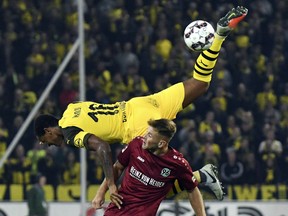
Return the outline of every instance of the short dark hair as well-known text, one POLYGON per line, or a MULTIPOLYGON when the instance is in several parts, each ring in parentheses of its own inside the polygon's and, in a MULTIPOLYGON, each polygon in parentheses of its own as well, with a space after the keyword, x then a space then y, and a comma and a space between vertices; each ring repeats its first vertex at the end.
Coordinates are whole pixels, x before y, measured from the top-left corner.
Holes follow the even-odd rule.
POLYGON ((147 124, 157 130, 159 134, 168 138, 168 139, 172 139, 172 138, 176 132, 176 124, 172 121, 168 119, 162 119, 154 120, 150 119, 147 124))
POLYGON ((59 126, 58 125, 59 118, 58 120, 55 116, 47 114, 43 114, 38 116, 37 116, 35 120, 34 121, 34 131, 36 136, 39 137, 40 137, 45 134, 44 128, 59 126))

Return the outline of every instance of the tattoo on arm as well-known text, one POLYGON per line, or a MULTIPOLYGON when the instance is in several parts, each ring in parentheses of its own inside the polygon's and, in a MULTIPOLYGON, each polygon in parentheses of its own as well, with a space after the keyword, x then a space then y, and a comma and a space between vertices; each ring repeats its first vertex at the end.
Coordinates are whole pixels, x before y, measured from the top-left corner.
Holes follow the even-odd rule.
POLYGON ((88 142, 88 146, 87 146, 89 150, 96 151, 97 156, 100 160, 101 161, 103 170, 105 174, 106 179, 108 186, 112 184, 114 184, 114 178, 113 167, 111 150, 110 145, 104 141, 93 135, 91 137, 90 135, 88 142))

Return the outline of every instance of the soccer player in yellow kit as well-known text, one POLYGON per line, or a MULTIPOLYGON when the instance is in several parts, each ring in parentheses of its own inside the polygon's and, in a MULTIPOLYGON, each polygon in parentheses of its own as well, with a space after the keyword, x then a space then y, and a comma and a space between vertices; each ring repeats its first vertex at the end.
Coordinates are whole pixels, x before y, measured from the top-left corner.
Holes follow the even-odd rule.
MULTIPOLYGON (((197 59, 195 64, 193 77, 154 94, 146 96, 133 98, 127 101, 117 102, 114 104, 101 104, 94 102, 78 102, 69 104, 60 120, 53 116, 49 115, 41 115, 36 118, 34 124, 36 135, 40 142, 58 146, 65 144, 72 145, 80 148, 85 147, 89 150, 96 151, 102 162, 102 165, 109 188, 110 194, 117 193, 117 189, 115 185, 112 167, 111 150, 108 144, 120 142, 128 144, 134 137, 144 135, 148 127, 147 122, 151 119, 157 119, 164 118, 172 120, 176 117, 177 113, 186 107, 207 90, 212 77, 212 72, 216 63, 222 44, 226 37, 247 14, 248 10, 242 6, 238 6, 227 13, 217 24, 217 29, 212 46, 207 50, 201 53, 197 59)), ((223 200, 223 193, 220 182, 217 178, 213 165, 206 165, 201 169, 193 173, 198 181, 208 186, 219 200, 223 200)), ((176 186, 174 189, 180 188, 176 186)))

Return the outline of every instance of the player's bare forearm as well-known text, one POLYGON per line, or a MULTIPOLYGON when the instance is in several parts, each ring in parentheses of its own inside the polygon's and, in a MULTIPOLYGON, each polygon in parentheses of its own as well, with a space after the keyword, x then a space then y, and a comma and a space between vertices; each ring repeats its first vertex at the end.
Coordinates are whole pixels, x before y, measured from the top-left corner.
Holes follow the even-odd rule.
POLYGON ((185 93, 185 97, 183 102, 182 105, 183 108, 187 107, 190 104, 196 99, 202 95, 206 92, 209 86, 209 82, 206 82, 202 81, 192 78, 188 79, 183 82, 185 93))
POLYGON ((188 198, 193 209, 196 215, 197 216, 206 216, 204 204, 202 196, 197 186, 193 191, 189 192, 188 193, 188 198))
POLYGON ((96 154, 99 159, 100 159, 102 166, 106 179, 108 187, 112 186, 110 185, 115 185, 113 168, 112 159, 111 149, 109 144, 97 137, 93 135, 91 135, 88 140, 88 145, 86 146, 88 150, 96 151, 96 154))

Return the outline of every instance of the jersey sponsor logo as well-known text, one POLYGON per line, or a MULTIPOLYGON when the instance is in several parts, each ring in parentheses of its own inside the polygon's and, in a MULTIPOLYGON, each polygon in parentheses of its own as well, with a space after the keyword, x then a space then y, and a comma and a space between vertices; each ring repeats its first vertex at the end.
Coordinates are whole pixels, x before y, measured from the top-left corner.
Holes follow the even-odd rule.
POLYGON ((142 162, 145 162, 145 160, 140 156, 139 156, 136 158, 142 162))
POLYGON ((120 104, 120 108, 122 112, 122 120, 123 124, 125 122, 127 122, 126 106, 126 103, 125 102, 121 102, 120 104))
POLYGON ((161 172, 161 175, 164 177, 168 177, 170 175, 171 171, 171 170, 167 168, 163 168, 161 172))
POLYGON ((141 172, 137 170, 134 166, 131 166, 130 171, 130 176, 136 179, 141 182, 145 185, 150 185, 156 187, 162 187, 166 184, 164 182, 158 181, 154 179, 151 177, 147 176, 141 172))

